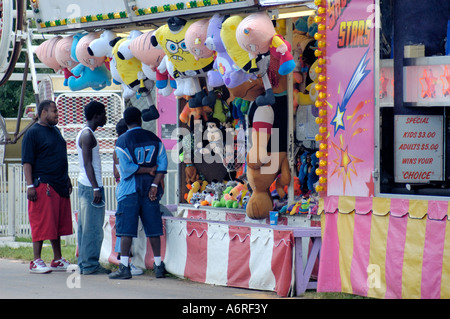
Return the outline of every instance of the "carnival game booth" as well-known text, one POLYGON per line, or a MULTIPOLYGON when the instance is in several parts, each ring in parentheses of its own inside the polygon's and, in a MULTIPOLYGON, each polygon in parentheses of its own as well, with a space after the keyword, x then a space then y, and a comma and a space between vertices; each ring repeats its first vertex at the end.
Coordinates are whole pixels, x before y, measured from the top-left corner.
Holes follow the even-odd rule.
MULTIPOLYGON (((318 258, 321 245, 320 223, 316 214, 319 202, 317 183, 319 163, 316 152, 325 145, 315 140, 326 118, 318 98, 324 99, 325 59, 317 55, 319 47, 325 49, 325 30, 322 22, 325 18, 325 4, 320 1, 201 1, 179 2, 169 0, 156 6, 150 1, 108 1, 67 3, 63 1, 31 1, 38 29, 44 33, 58 33, 63 35, 45 42, 36 53, 42 62, 65 74, 68 88, 73 91, 91 89, 101 91, 108 82, 121 84, 125 100, 138 95, 148 103, 142 108, 144 121, 154 121, 167 108, 176 108, 178 112, 177 130, 168 126, 161 130, 175 146, 170 149, 173 161, 178 163, 178 202, 173 211, 164 216, 164 262, 169 273, 201 282, 273 291, 282 296, 297 294, 317 287, 318 258)), ((108 211, 105 221, 105 238, 102 249, 102 260, 116 263, 115 244, 114 211, 108 211)), ((133 263, 141 268, 152 268, 152 251, 141 232, 134 244, 133 263)))
POLYGON ((449 298, 447 281, 449 275, 448 260, 449 245, 448 236, 449 193, 448 189, 449 121, 447 108, 450 104, 448 68, 450 63, 447 38, 449 21, 449 1, 433 1, 418 3, 411 7, 410 2, 402 1, 328 1, 326 24, 326 50, 323 54, 327 70, 325 109, 327 113, 326 132, 317 137, 327 144, 327 154, 323 154, 324 173, 327 179, 321 194, 319 209, 322 231, 322 247, 317 290, 321 292, 343 292, 378 298, 449 298))

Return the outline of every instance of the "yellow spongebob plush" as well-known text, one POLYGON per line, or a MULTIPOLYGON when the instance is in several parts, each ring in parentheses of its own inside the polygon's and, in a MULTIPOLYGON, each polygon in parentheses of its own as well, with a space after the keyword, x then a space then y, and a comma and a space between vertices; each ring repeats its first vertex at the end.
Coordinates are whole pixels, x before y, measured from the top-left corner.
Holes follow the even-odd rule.
POLYGON ((178 96, 187 95, 194 97, 189 101, 189 107, 198 107, 203 105, 201 103, 204 93, 201 89, 198 77, 202 76, 206 77, 206 73, 212 69, 214 61, 213 55, 212 57, 196 59, 194 55, 188 50, 185 41, 185 36, 188 29, 196 20, 187 20, 176 17, 172 17, 168 19, 168 23, 158 28, 152 37, 152 45, 161 47, 166 54, 169 63, 173 68, 168 67, 169 72, 172 71, 172 75, 177 84, 177 90, 173 93, 178 96))

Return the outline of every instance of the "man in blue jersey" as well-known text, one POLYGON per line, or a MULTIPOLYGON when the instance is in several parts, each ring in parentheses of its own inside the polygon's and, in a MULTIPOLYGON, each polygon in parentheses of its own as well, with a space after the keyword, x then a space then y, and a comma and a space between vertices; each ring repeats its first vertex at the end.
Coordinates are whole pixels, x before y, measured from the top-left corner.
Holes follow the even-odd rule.
POLYGON ((116 235, 121 238, 121 257, 118 271, 110 274, 109 279, 128 279, 132 277, 129 262, 129 255, 133 237, 137 237, 138 222, 140 217, 147 237, 149 237, 155 260, 154 267, 157 279, 165 276, 165 267, 161 259, 161 244, 160 237, 163 233, 162 219, 159 204, 163 191, 161 183, 167 170, 168 161, 164 146, 160 139, 153 133, 141 128, 141 112, 136 107, 128 107, 124 113, 124 118, 129 130, 117 139, 115 152, 119 160, 119 169, 121 180, 118 185, 116 193, 118 204, 116 215, 116 235))

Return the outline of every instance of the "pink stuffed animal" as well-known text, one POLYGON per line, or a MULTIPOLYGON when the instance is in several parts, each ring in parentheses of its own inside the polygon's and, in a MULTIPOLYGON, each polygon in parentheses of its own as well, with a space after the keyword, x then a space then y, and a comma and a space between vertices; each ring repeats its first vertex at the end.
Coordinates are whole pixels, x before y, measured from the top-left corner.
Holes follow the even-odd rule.
POLYGON ((78 43, 76 47, 76 56, 79 62, 83 65, 93 70, 98 67, 104 65, 106 56, 101 56, 99 57, 90 55, 88 49, 89 46, 92 41, 99 38, 101 33, 99 32, 90 32, 81 38, 78 43))
POLYGON ((250 15, 243 19, 237 28, 236 35, 237 40, 240 46, 249 53, 251 58, 255 58, 259 55, 265 54, 270 51, 271 55, 281 61, 278 71, 281 75, 286 75, 293 71, 295 67, 295 62, 291 53, 290 54, 291 47, 290 43, 284 39, 281 35, 278 35, 269 16, 264 12, 250 14, 250 15))
POLYGON ((59 41, 61 41, 62 37, 61 36, 57 36, 57 37, 52 38, 43 42, 43 43, 39 45, 35 52, 39 60, 47 66, 51 68, 56 72, 60 71, 62 68, 61 64, 57 61, 56 56, 56 46, 59 41))
POLYGON ((161 72, 159 68, 163 63, 165 55, 163 50, 152 45, 151 40, 153 34, 153 30, 140 35, 129 43, 129 48, 133 56, 142 62, 142 69, 144 73, 148 78, 152 79, 154 78, 158 93, 164 96, 169 95, 176 86, 174 79, 170 77, 167 70, 161 72))
POLYGON ((73 36, 66 36, 56 43, 55 51, 55 55, 57 62, 58 60, 59 65, 70 70, 77 65, 78 65, 79 62, 74 61, 71 57, 71 51, 73 40, 73 36))
POLYGON ((185 36, 185 41, 187 49, 193 54, 196 60, 203 58, 208 58, 214 56, 214 51, 209 49, 205 44, 209 22, 209 19, 201 19, 191 24, 188 29, 185 36))
POLYGON ((55 49, 55 57, 59 64, 63 69, 65 79, 64 84, 66 87, 68 84, 68 78, 74 75, 69 71, 73 68, 77 66, 80 62, 74 61, 71 57, 71 50, 73 42, 73 36, 65 36, 61 40, 57 42, 55 49))
MULTIPOLYGON (((188 29, 185 36, 185 43, 188 50, 194 57, 197 61, 201 59, 211 58, 215 56, 215 52, 211 50, 205 45, 207 38, 208 25, 210 20, 208 19, 201 19, 191 24, 188 29)), ((202 98, 202 104, 207 106, 214 107, 216 100, 216 95, 212 86, 210 86, 207 80, 207 85, 208 95, 202 98)))

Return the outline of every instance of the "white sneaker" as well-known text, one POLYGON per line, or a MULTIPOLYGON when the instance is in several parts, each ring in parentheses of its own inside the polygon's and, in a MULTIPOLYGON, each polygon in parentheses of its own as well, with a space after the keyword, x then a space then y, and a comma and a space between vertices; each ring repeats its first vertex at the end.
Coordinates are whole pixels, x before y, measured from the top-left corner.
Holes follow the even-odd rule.
POLYGON ((52 260, 51 265, 50 265, 52 270, 57 271, 67 271, 68 266, 70 266, 70 263, 66 260, 63 258, 60 259, 55 261, 56 260, 52 260))
POLYGON ((130 264, 131 272, 132 276, 138 276, 143 274, 144 272, 143 270, 139 268, 132 264, 130 264))
POLYGON ((39 258, 35 260, 30 262, 30 273, 41 274, 49 273, 53 270, 51 268, 47 267, 45 263, 42 259, 39 258))

